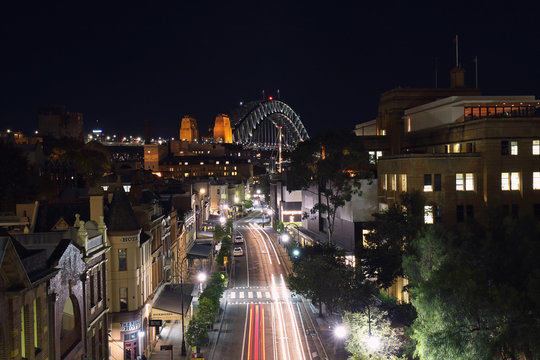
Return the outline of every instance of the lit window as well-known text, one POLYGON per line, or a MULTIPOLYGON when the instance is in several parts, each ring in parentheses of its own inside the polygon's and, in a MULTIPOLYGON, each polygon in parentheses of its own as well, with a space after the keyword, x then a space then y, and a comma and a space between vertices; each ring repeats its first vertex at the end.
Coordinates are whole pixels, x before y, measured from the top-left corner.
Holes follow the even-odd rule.
POLYGON ((540 172, 533 172, 533 189, 536 190, 540 190, 540 172))
POLYGON ((501 173, 501 190, 505 191, 514 190, 520 190, 520 176, 519 172, 505 172, 501 173))
POLYGON ((218 161, 216 161, 216 164, 219 165, 221 163, 218 161))
POLYGON ((130 192, 131 185, 123 185, 124 191, 126 192, 130 192))
POLYGON ((461 151, 461 144, 459 143, 455 144, 453 144, 453 152, 456 153, 460 153, 461 151))
POLYGON ((465 190, 468 191, 474 191, 474 174, 472 173, 466 173, 465 182, 465 190))
POLYGON ((520 177, 518 172, 512 172, 511 175, 510 179, 511 181, 511 190, 519 190, 520 188, 520 177))
POLYGON ((510 190, 510 181, 509 174, 508 172, 505 172, 501 173, 501 190, 506 191, 510 190))
POLYGON ((434 223, 433 212, 433 206, 424 206, 424 220, 425 224, 432 224, 434 223))
POLYGON ((393 174, 391 178, 391 189, 392 191, 396 191, 397 175, 395 174, 393 174))
POLYGON ((472 173, 467 173, 465 174, 461 173, 457 173, 456 176, 456 191, 474 191, 474 174, 472 173))
POLYGON ((540 155, 540 140, 533 140, 532 145, 532 154, 535 155, 540 155))
POLYGON ((383 190, 387 190, 387 174, 384 174, 383 181, 382 187, 383 185, 383 190))
POLYGON ((369 151, 369 163, 374 164, 375 164, 376 160, 375 156, 375 152, 373 151, 369 151))
POLYGON ((184 177, 189 177, 189 173, 187 171, 185 174, 184 172, 184 177))
POLYGON ((376 157, 377 159, 381 157, 382 157, 383 153, 382 155, 382 151, 377 151, 376 153, 376 157))
POLYGON ((457 173, 456 176, 456 191, 464 191, 464 178, 463 173, 457 173))
POLYGON ((118 249, 118 269, 119 271, 123 271, 127 270, 127 249, 125 248, 120 248, 122 249, 118 249))
POLYGON ((229 164, 229 161, 226 161, 225 164, 229 164))
POLYGON ((402 174, 401 177, 401 188, 402 192, 407 192, 407 176, 406 174, 402 174))
POLYGON ((518 155, 518 142, 516 141, 511 141, 510 152, 511 155, 518 155))
POLYGON ((430 174, 425 174, 424 177, 424 192, 431 192, 433 191, 432 180, 432 175, 430 174))

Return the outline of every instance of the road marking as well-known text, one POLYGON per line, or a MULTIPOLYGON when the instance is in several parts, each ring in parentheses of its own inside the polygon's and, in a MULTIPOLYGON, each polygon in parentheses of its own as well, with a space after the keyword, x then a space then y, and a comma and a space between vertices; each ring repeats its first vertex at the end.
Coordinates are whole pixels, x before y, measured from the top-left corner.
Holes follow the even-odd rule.
POLYGON ((246 316, 244 329, 243 340, 242 352, 241 359, 243 360, 244 358, 245 343, 246 339, 247 324, 248 318, 248 311, 249 307, 247 305, 246 308, 246 316))
POLYGON ((240 292, 239 295, 240 298, 243 299, 244 299, 244 292, 240 292))
POLYGON ((281 262, 280 261, 277 253, 273 243, 270 238, 266 231, 267 230, 262 229, 262 231, 265 235, 267 237, 272 249, 274 249, 273 250, 279 265, 280 264, 281 266, 281 262))

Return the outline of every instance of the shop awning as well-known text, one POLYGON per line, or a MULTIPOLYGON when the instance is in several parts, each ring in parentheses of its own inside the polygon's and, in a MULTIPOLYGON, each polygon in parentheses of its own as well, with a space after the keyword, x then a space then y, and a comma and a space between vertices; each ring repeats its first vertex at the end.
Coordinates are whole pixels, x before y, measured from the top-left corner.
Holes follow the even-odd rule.
POLYGON ((190 283, 183 283, 183 295, 180 290, 181 286, 177 284, 171 285, 167 285, 159 295, 153 304, 151 314, 151 319, 156 320, 181 320, 182 314, 187 314, 189 310, 192 298, 191 294, 194 284, 190 283), (181 296, 183 296, 183 310, 182 307, 182 300, 181 296))
POLYGON ((192 246, 188 251, 187 256, 190 258, 205 259, 209 258, 212 247, 211 244, 206 244, 196 243, 192 245, 192 246))

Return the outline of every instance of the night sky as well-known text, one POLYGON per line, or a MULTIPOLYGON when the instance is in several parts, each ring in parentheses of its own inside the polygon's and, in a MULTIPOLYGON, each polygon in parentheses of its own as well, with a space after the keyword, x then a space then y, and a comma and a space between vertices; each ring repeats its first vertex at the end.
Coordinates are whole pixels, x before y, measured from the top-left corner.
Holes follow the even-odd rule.
POLYGON ((204 134, 217 113, 228 113, 242 101, 260 99, 263 88, 268 96, 280 88, 281 99, 299 113, 309 133, 332 127, 353 128, 355 124, 373 119, 376 114, 380 93, 395 87, 435 87, 435 62, 438 69, 439 88, 449 86, 449 69, 455 65, 454 35, 459 34, 460 62, 467 71, 466 82, 474 87, 474 55, 479 58, 479 86, 486 95, 540 95, 540 79, 538 6, 520 2, 433 2, 414 5, 408 1, 393 2, 277 1, 252 1, 243 3, 236 1, 156 1, 146 3, 109 1, 24 2, 15 0, 0 10, 2 42, 0 61, 0 129, 32 131, 37 127, 36 112, 39 107, 51 104, 67 104, 68 110, 83 113, 87 130, 93 127, 97 118, 105 132, 142 135, 146 118, 152 121, 152 136, 177 137, 181 115, 191 114, 198 119, 200 132, 204 134))

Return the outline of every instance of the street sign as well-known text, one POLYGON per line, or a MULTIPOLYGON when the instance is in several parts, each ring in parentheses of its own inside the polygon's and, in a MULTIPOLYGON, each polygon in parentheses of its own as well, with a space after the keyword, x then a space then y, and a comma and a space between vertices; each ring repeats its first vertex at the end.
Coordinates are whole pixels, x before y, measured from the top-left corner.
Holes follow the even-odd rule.
POLYGON ((149 326, 154 327, 161 327, 162 325, 162 320, 152 320, 152 318, 149 322, 149 326))
POLYGON ((160 349, 161 351, 165 351, 169 350, 167 351, 173 350, 173 345, 161 345, 160 349))

